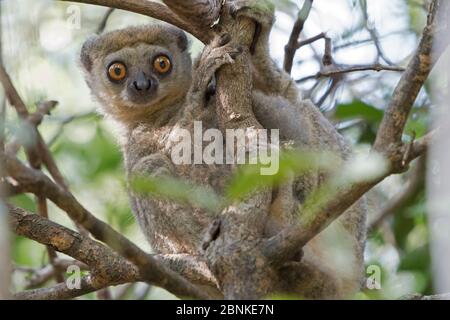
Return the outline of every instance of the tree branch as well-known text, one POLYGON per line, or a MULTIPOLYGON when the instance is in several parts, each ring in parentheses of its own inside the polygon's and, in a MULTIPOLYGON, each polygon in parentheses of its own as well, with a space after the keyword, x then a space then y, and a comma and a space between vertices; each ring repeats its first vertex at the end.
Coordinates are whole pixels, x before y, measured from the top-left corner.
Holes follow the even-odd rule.
MULTIPOLYGON (((375 151, 381 152, 389 162, 388 168, 375 176, 365 180, 348 184, 338 183, 344 176, 337 174, 337 182, 332 180, 311 196, 312 201, 308 202, 302 210, 302 216, 307 216, 299 224, 282 231, 277 235, 266 241, 264 253, 273 261, 277 262, 284 261, 292 256, 309 241, 336 219, 367 192, 386 177, 394 173, 405 170, 410 162, 420 155, 419 148, 412 152, 410 147, 399 143, 408 115, 420 89, 426 80, 438 56, 432 57, 433 47, 433 41, 438 25, 436 18, 443 2, 448 6, 448 1, 433 0, 430 5, 428 22, 416 53, 406 70, 396 89, 383 121, 374 146, 375 151), (313 201, 325 194, 332 195, 321 201, 313 201)), ((425 151, 424 144, 420 144, 422 152, 425 151)), ((419 145, 412 144, 412 150, 419 145)))
POLYGON ((297 19, 293 27, 288 43, 285 47, 284 70, 290 74, 292 70, 294 57, 296 52, 300 47, 299 42, 299 38, 302 31, 303 31, 304 25, 309 16, 310 12, 312 8, 313 0, 305 0, 304 5, 298 13, 297 19))
POLYGON ((91 271, 92 278, 90 282, 93 288, 100 289, 108 285, 115 285, 140 280, 139 272, 137 268, 119 255, 97 241, 82 236, 78 233, 55 223, 43 217, 31 213, 17 207, 9 206, 9 210, 12 232, 53 248, 56 250, 88 265, 91 271))
MULTIPOLYGON (((32 289, 41 286, 54 277, 56 273, 62 270, 66 270, 70 266, 74 265, 78 266, 82 270, 89 270, 89 267, 87 265, 76 260, 70 260, 58 258, 54 260, 53 264, 48 265, 40 269, 31 271, 32 273, 30 277, 26 286, 27 289, 32 289)), ((58 282, 63 282, 62 280, 58 282)))
POLYGON ((52 287, 28 290, 18 293, 13 296, 15 300, 64 300, 73 299, 86 294, 99 290, 93 285, 92 280, 89 276, 85 276, 81 278, 80 287, 79 289, 72 289, 68 287, 65 283, 60 283, 52 287))
POLYGON ((299 49, 304 46, 308 45, 317 41, 321 39, 323 39, 327 37, 327 35, 326 34, 322 32, 315 36, 304 40, 297 43, 297 49, 299 49))
POLYGON ((395 154, 389 151, 402 143, 402 135, 411 110, 416 99, 421 89, 428 77, 433 67, 444 50, 433 50, 434 40, 444 30, 438 30, 444 25, 438 20, 440 11, 447 12, 448 1, 437 0, 433 0, 430 5, 427 23, 418 47, 413 57, 402 76, 392 96, 379 129, 373 149, 384 155, 392 161, 395 154))
POLYGON ((407 203, 408 203, 417 196, 418 192, 423 188, 426 174, 426 162, 425 155, 418 160, 419 162, 414 170, 411 174, 407 187, 401 192, 387 203, 376 216, 375 220, 372 222, 368 228, 369 232, 376 230, 381 224, 384 221, 389 217, 394 214, 407 203))
MULTIPOLYGON (((194 25, 186 20, 181 19, 178 15, 171 11, 167 6, 153 1, 135 0, 63 0, 59 0, 66 2, 75 2, 96 5, 120 9, 144 15, 163 21, 178 27, 188 32, 203 42, 208 43, 211 38, 211 34, 209 30, 205 30, 194 25)), ((193 0, 187 1, 184 2, 194 4, 202 0, 193 0)))
MULTIPOLYGON (((12 232, 53 248, 58 251, 68 255, 77 260, 72 262, 64 261, 60 263, 58 259, 55 263, 59 266, 67 268, 67 264, 78 265, 80 261, 89 267, 91 274, 85 281, 80 291, 67 289, 64 283, 51 288, 26 291, 15 296, 20 299, 28 297, 32 299, 39 297, 39 299, 68 299, 111 286, 126 283, 142 281, 148 281, 135 266, 103 244, 44 218, 19 208, 10 206, 9 210, 12 232)), ((210 272, 204 261, 199 256, 181 255, 156 255, 152 256, 154 260, 181 275, 197 283, 209 287, 207 297, 220 298, 220 293, 213 288, 217 285, 214 277, 210 272)), ((32 284, 40 283, 52 272, 51 267, 40 270, 38 277, 34 278, 32 284)), ((160 283, 165 280, 149 282, 153 285, 168 289, 160 283)))
POLYGON ((220 17, 221 12, 222 8, 223 0, 163 0, 164 3, 177 15, 185 21, 189 21, 192 23, 196 24, 198 29, 208 30, 220 17))
POLYGON ((108 8, 101 21, 96 31, 97 35, 98 33, 99 35, 103 33, 105 29, 109 19, 114 11, 116 9, 112 8, 108 8))
POLYGON ((320 71, 314 75, 309 76, 296 80, 297 83, 299 83, 315 79, 319 79, 325 77, 331 77, 344 74, 356 72, 369 71, 375 71, 377 72, 386 71, 403 72, 405 69, 401 67, 384 65, 378 64, 373 64, 371 65, 367 65, 345 66, 335 66, 331 68, 326 68, 320 71))
POLYGON ((31 136, 35 137, 35 145, 27 151, 30 163, 36 167, 39 167, 40 160, 47 168, 54 180, 62 187, 66 189, 67 188, 63 177, 56 165, 51 154, 42 137, 37 130, 35 125, 30 120, 36 119, 34 115, 30 115, 25 104, 18 93, 4 67, 1 63, 0 66, 0 81, 4 87, 5 93, 11 105, 14 106, 19 117, 27 123, 31 123, 31 136))
POLYGON ((448 294, 441 294, 437 295, 425 296, 421 294, 413 294, 404 296, 399 299, 402 300, 450 300, 450 293, 446 293, 448 294))
POLYGON ((41 172, 25 166, 17 159, 11 155, 3 154, 2 159, 7 173, 19 183, 27 191, 37 195, 44 194, 61 209, 68 214, 71 219, 81 225, 99 240, 107 244, 117 252, 124 257, 135 264, 139 269, 143 279, 157 286, 160 286, 177 295, 184 296, 209 298, 201 291, 175 272, 169 270, 153 257, 147 254, 126 238, 108 225, 95 217, 78 202, 70 192, 64 190, 52 182, 46 175, 41 172))

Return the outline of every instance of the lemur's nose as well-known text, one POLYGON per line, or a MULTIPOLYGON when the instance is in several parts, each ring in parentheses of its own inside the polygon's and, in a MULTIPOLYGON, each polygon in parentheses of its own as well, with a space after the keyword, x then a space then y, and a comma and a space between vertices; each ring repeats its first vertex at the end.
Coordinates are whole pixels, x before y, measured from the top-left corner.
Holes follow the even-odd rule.
POLYGON ((134 86, 137 91, 148 91, 151 87, 152 86, 151 81, 145 74, 143 71, 139 72, 134 82, 133 83, 134 86))

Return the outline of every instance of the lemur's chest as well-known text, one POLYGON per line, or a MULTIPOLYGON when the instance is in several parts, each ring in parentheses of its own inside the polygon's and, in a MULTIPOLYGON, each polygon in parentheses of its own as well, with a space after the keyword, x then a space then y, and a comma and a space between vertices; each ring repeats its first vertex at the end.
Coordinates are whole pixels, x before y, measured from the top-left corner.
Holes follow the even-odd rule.
POLYGON ((204 133, 210 129, 215 129, 214 124, 208 121, 199 121, 194 125, 182 128, 177 125, 169 125, 157 128, 152 128, 140 127, 135 129, 129 137, 130 141, 129 146, 125 153, 125 158, 126 166, 128 170, 140 159, 148 155, 158 153, 167 157, 173 165, 172 168, 176 177, 199 185, 211 187, 215 191, 219 193, 223 192, 227 179, 231 174, 231 166, 226 164, 223 157, 215 157, 217 153, 223 152, 225 147, 223 141, 211 139, 204 133), (208 160, 204 155, 209 155, 208 160))

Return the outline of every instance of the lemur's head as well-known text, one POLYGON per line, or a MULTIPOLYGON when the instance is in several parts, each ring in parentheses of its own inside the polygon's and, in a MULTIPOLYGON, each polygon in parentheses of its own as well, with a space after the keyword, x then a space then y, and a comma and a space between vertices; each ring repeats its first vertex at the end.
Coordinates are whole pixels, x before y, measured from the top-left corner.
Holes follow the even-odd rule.
POLYGON ((127 121, 152 114, 183 99, 187 92, 191 79, 191 59, 188 48, 188 40, 184 32, 174 27, 166 25, 150 25, 139 27, 132 27, 89 38, 84 44, 81 51, 81 62, 86 75, 86 80, 92 92, 102 105, 105 113, 120 121, 127 121))

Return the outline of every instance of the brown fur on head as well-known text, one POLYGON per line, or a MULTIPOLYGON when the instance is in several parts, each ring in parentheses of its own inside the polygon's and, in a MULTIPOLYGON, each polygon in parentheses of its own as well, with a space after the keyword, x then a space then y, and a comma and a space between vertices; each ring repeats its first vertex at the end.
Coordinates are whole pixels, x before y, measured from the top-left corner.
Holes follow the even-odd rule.
POLYGON ((168 25, 148 25, 146 26, 132 27, 107 33, 103 35, 90 37, 84 44, 81 51, 81 62, 86 76, 86 80, 94 96, 98 99, 102 106, 103 112, 121 122, 127 124, 142 120, 163 109, 176 104, 184 99, 191 81, 191 59, 188 48, 188 40, 183 31, 168 25), (162 69, 155 67, 157 58, 164 57, 170 59, 162 61, 163 66, 171 65, 169 71, 161 73, 162 69), (125 73, 121 74, 115 63, 119 63, 125 73), (116 74, 124 77, 119 80, 111 78, 116 74))

